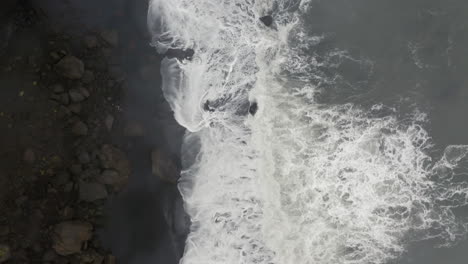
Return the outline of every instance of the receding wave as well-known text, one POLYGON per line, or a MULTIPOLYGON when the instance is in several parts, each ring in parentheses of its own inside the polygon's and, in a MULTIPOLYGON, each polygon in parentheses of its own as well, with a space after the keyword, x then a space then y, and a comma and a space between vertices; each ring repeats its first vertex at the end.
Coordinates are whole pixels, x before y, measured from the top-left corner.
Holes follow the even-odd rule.
MULTIPOLYGON (((318 61, 306 52, 321 42, 322 36, 312 36, 304 31, 301 17, 307 13, 308 2, 296 0, 271 1, 251 0, 154 0, 150 2, 148 21, 157 52, 164 53, 169 49, 191 49, 195 52, 191 60, 165 58, 162 64, 163 92, 174 112, 177 121, 188 129, 183 148, 183 169, 179 185, 192 225, 182 263, 192 264, 227 263, 329 264, 344 263, 385 263, 400 256, 409 242, 431 238, 442 244, 454 243, 466 235, 467 225, 455 216, 454 209, 468 204, 468 186, 458 171, 468 152, 467 146, 449 146, 437 160, 431 159, 432 144, 430 134, 423 128, 427 118, 419 112, 400 120, 395 110, 380 104, 366 110, 352 104, 334 105, 319 103, 315 99, 322 89, 321 83, 333 84, 317 69, 332 66, 332 59, 318 61), (269 27, 265 26, 258 18, 272 14, 275 22, 269 27), (249 108, 255 101, 258 111, 249 113, 249 108)), ((344 56, 347 52, 334 50, 327 54, 328 58, 344 56)))

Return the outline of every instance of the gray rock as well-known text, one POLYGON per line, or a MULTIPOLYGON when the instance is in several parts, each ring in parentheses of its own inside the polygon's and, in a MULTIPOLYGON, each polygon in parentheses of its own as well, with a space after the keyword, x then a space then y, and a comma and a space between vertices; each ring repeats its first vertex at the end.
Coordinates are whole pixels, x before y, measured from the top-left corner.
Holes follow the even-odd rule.
POLYGON ((179 173, 175 164, 173 160, 167 157, 162 151, 158 150, 153 150, 151 154, 152 167, 152 171, 153 175, 159 177, 162 181, 175 184, 179 177, 179 173))
POLYGON ((83 170, 82 165, 80 164, 72 164, 70 167, 70 171, 73 175, 77 176, 81 175, 81 174, 83 170))
POLYGON ((11 250, 9 246, 5 244, 0 244, 0 263, 3 263, 7 261, 11 258, 11 250))
POLYGON ((79 160, 81 164, 88 164, 91 160, 89 153, 85 151, 84 151, 78 154, 78 160, 79 160))
POLYGON ((59 84, 53 84, 55 85, 51 86, 51 88, 55 94, 56 93, 59 94, 64 92, 64 88, 63 85, 59 84))
POLYGON ((117 186, 124 180, 117 171, 110 169, 105 169, 98 178, 98 182, 99 182, 106 185, 117 186))
POLYGON ((127 181, 131 171, 130 167, 130 163, 127 158, 124 152, 117 148, 111 145, 104 145, 101 149, 100 157, 103 168, 108 169, 114 169, 119 173, 121 181, 119 183, 119 187, 125 185, 127 181))
POLYGON ((58 94, 52 94, 50 97, 50 99, 55 101, 60 102, 61 98, 62 97, 58 94))
POLYGON ((57 115, 59 118, 63 118, 71 114, 70 110, 66 107, 62 105, 60 105, 58 111, 57 110, 57 115))
POLYGON ((80 87, 79 90, 82 95, 86 98, 88 98, 90 96, 90 92, 85 88, 84 87, 80 87))
POLYGON ((90 49, 95 48, 98 46, 98 41, 97 37, 92 35, 89 35, 84 37, 84 43, 86 47, 90 49))
POLYGON ((69 55, 67 55, 58 62, 55 67, 56 71, 63 76, 70 79, 79 79, 83 76, 84 72, 84 63, 79 59, 73 56, 69 55))
POLYGON ((81 92, 79 89, 70 89, 69 91, 69 95, 72 102, 77 103, 82 101, 86 98, 81 92))
POLYGON ((73 104, 72 104, 68 106, 68 110, 75 114, 79 114, 81 112, 82 108, 81 104, 75 103, 73 104))
MULTIPOLYGON (((57 174, 55 178, 53 180, 53 184, 57 186, 62 186, 70 182, 71 177, 69 173, 65 172, 60 172, 62 173, 57 174)), ((81 168, 80 169, 81 171, 81 168)))
POLYGON ((57 254, 65 256, 81 252, 82 245, 92 237, 92 225, 86 222, 76 221, 66 221, 68 222, 63 222, 55 226, 54 230, 52 235, 53 247, 57 254))
POLYGON ((56 61, 60 59, 60 55, 56 52, 50 52, 49 55, 52 59, 56 61))
POLYGON ((107 191, 104 185, 96 182, 81 182, 79 188, 79 192, 80 200, 82 200, 88 202, 93 202, 101 199, 105 199, 108 195, 107 191))
POLYGON ((68 94, 67 93, 63 93, 61 94, 60 95, 60 102, 64 105, 68 105, 70 103, 70 99, 68 94))
POLYGON ((88 128, 86 124, 81 121, 77 121, 73 126, 72 129, 72 133, 77 136, 86 136, 88 133, 88 128))
POLYGON ((51 250, 47 250, 43 255, 42 257, 42 261, 46 263, 51 262, 53 262, 56 258, 57 260, 58 255, 54 252, 56 251, 51 250))
POLYGON ((118 34, 116 30, 107 30, 101 32, 101 37, 108 43, 113 46, 117 46, 119 41, 119 39, 118 34))
POLYGON ((28 163, 31 164, 35 162, 36 158, 36 156, 34 152, 31 148, 27 148, 29 149, 26 149, 23 155, 23 160, 28 163))

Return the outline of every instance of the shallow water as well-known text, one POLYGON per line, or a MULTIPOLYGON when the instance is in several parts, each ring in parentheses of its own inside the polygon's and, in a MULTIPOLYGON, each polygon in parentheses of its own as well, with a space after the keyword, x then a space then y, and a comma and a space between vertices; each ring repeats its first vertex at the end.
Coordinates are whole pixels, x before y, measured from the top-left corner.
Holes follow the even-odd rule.
MULTIPOLYGON (((160 0, 152 0, 149 12, 149 24, 157 51, 164 52, 169 48, 195 49, 193 61, 162 60, 163 92, 175 114, 176 120, 188 130, 183 149, 184 169, 179 187, 193 224, 181 263, 427 263, 427 251, 440 256, 450 251, 457 252, 465 245, 468 183, 466 179, 467 129, 460 121, 465 106, 463 85, 465 24, 463 15, 466 5, 461 1, 451 1, 442 5, 436 1, 414 1, 410 4, 400 1, 239 1, 175 1, 170 4, 160 0), (265 27, 258 18, 271 13, 275 21, 271 28, 265 27), (259 109, 254 116, 248 114, 248 106, 256 102, 259 109), (453 249, 432 249, 443 245, 453 249)), ((454 256, 444 262, 460 263, 454 256)))

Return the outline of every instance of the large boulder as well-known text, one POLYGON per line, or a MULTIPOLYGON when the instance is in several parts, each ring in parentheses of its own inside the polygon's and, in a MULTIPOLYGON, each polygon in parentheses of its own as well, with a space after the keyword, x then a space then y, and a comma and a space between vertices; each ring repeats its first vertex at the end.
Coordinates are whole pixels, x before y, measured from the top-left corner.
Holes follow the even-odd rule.
POLYGON ((73 254, 80 252, 84 242, 88 241, 92 236, 92 231, 93 227, 90 223, 78 221, 66 221, 68 222, 63 222, 55 226, 52 236, 53 246, 54 250, 60 255, 65 256, 73 254))

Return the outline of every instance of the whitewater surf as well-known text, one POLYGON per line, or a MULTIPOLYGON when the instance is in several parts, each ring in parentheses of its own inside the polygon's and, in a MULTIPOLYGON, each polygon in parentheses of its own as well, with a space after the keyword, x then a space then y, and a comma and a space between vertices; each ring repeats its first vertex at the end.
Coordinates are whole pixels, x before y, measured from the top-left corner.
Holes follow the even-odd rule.
POLYGON ((291 0, 171 0, 151 0, 148 14, 148 23, 156 50, 163 55, 169 49, 194 50, 192 59, 164 58, 161 65, 162 88, 178 122, 187 129, 182 152, 183 169, 179 185, 192 225, 181 264, 237 263, 320 264, 387 263, 400 257, 410 242, 430 238, 446 246, 466 236, 467 228, 466 219, 457 218, 452 210, 467 204, 468 186, 455 171, 468 153, 467 146, 448 146, 439 160, 433 160, 428 154, 433 147, 431 137, 424 128, 426 114, 417 111, 404 118, 399 118, 395 109, 379 103, 366 110, 351 103, 339 104, 320 103, 316 98, 326 86, 332 86, 334 81, 323 73, 323 68, 333 69, 340 60, 351 56, 347 50, 332 50, 320 61, 309 52, 323 41, 323 35, 313 35, 305 30, 304 18, 311 7, 309 1, 291 0), (259 19, 268 14, 275 19, 269 28, 259 19), (254 104, 258 109, 249 113, 254 104))

